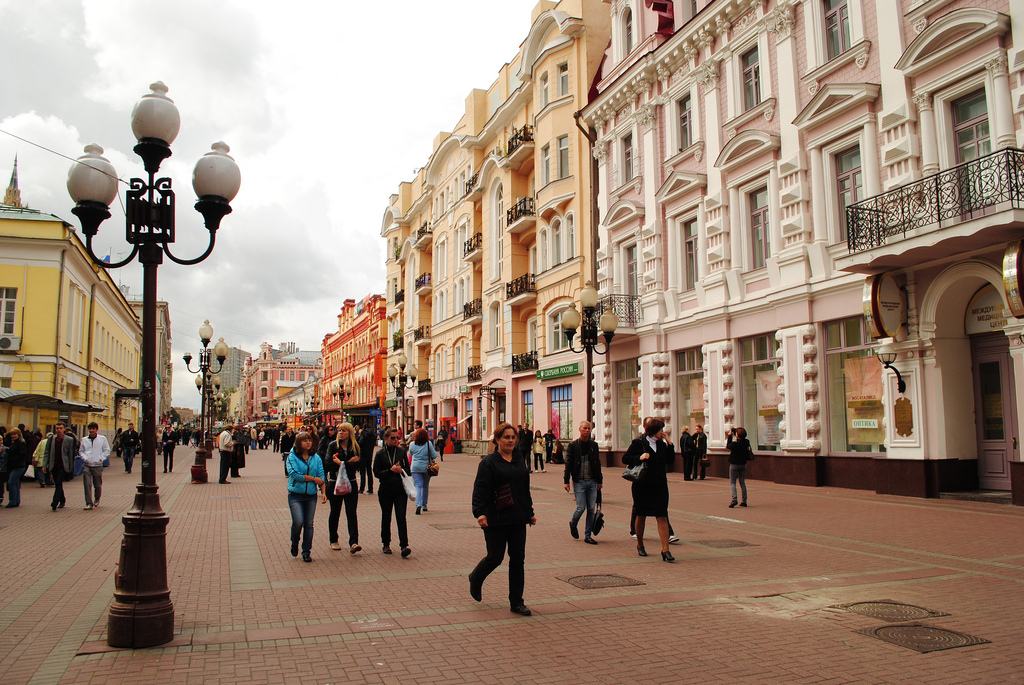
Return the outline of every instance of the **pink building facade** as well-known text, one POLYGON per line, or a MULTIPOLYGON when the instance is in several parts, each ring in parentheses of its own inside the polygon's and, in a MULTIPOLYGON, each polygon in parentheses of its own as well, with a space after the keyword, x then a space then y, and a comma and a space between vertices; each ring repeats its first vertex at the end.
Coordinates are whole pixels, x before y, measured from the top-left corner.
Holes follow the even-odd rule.
MULTIPOLYGON (((750 476, 792 484, 841 486, 916 496, 971 490, 1013 491, 1014 501, 1024 505, 1024 468, 1017 442, 1024 413, 1024 308, 1020 302, 1020 242, 1024 235, 1024 129, 1024 52, 1014 47, 1014 29, 1024 27, 1024 6, 1009 2, 850 0, 670 2, 610 1, 612 40, 583 119, 596 135, 593 153, 599 167, 598 288, 603 297, 638 315, 621 323, 610 352, 595 369, 596 434, 605 447, 621 454, 646 415, 663 418, 676 440, 683 426, 703 425, 712 453, 722 454, 728 428, 744 425, 760 458, 750 465, 750 476)), ((713 473, 727 473, 722 456, 713 459, 713 473)))

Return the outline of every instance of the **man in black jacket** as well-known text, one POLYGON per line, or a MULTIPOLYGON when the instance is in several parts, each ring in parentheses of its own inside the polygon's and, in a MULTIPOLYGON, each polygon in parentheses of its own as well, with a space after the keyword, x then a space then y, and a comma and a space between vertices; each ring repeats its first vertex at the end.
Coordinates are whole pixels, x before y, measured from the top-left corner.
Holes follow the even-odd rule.
POLYGON ((570 479, 573 479, 573 490, 576 501, 576 509, 569 524, 570 532, 575 539, 579 539, 578 522, 585 508, 587 512, 584 541, 589 544, 597 545, 592 535, 597 495, 602 486, 603 481, 598 446, 591 438, 592 426, 588 421, 582 421, 579 427, 580 438, 570 443, 566 451, 564 474, 564 489, 570 493, 570 479))
POLYGON ((377 432, 372 424, 368 424, 359 432, 358 441, 361 458, 359 466, 359 475, 360 481, 359 488, 359 492, 362 493, 367 490, 369 494, 373 494, 373 488, 374 480, 372 470, 372 460, 377 448, 377 432))
POLYGON ((135 454, 141 445, 139 433, 135 430, 133 422, 129 422, 128 429, 122 433, 120 446, 122 450, 122 457, 124 464, 126 473, 131 473, 135 454))

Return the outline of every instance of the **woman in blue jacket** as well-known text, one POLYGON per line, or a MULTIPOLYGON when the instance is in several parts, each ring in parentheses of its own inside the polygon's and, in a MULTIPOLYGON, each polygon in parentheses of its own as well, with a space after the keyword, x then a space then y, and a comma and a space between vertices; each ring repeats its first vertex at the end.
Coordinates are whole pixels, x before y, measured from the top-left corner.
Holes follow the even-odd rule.
POLYGON ((327 502, 324 486, 325 473, 322 461, 313 449, 313 439, 308 432, 300 432, 296 437, 292 450, 287 457, 286 466, 288 477, 288 501, 292 519, 291 536, 291 553, 293 557, 298 555, 300 530, 302 534, 302 558, 304 562, 311 562, 311 550, 313 535, 313 524, 318 495, 323 503, 327 502))
POLYGON ((426 429, 419 428, 413 435, 413 442, 409 445, 408 452, 411 458, 411 470, 417 493, 416 509, 415 514, 420 515, 422 511, 427 511, 429 492, 429 483, 430 477, 428 469, 429 464, 437 458, 437 452, 429 440, 426 429))

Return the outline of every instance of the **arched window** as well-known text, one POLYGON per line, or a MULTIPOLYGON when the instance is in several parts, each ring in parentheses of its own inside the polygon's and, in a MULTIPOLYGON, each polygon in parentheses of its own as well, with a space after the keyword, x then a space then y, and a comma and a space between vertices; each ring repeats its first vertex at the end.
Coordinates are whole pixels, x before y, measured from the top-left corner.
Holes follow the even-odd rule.
POLYGON ((551 248, 553 265, 557 265, 562 263, 562 233, 561 222, 556 220, 552 225, 551 232, 551 248))
POLYGON ((500 307, 498 303, 494 303, 490 305, 488 312, 489 316, 489 348, 492 349, 498 348, 501 344, 500 327, 500 307))
POLYGON ((500 277, 503 257, 503 235, 505 223, 505 214, 503 198, 503 189, 500 183, 494 192, 493 211, 491 223, 491 278, 494 282, 500 277))
POLYGON ((569 347, 568 340, 565 335, 561 323, 561 314, 566 310, 563 308, 549 315, 547 323, 548 323, 549 334, 548 343, 549 347, 547 351, 549 353, 560 351, 569 347))
POLYGON ((623 14, 622 24, 623 26, 623 42, 624 48, 623 59, 632 52, 633 46, 633 18, 631 8, 626 8, 623 14))
POLYGON ((434 276, 436 281, 444 281, 447 277, 447 239, 443 236, 437 243, 435 250, 434 276))
POLYGON ((460 278, 457 284, 457 290, 456 313, 463 310, 466 303, 467 303, 466 294, 466 283, 465 278, 460 278))
POLYGON ((574 214, 568 214, 565 219, 566 227, 566 259, 568 260, 575 257, 576 238, 574 220, 574 214))
POLYGON ((462 345, 460 344, 455 346, 454 351, 454 362, 453 377, 459 377, 464 375, 462 364, 462 345))
POLYGON ((549 259, 548 232, 546 228, 542 228, 539 236, 540 252, 540 268, 542 272, 547 270, 550 266, 549 259))

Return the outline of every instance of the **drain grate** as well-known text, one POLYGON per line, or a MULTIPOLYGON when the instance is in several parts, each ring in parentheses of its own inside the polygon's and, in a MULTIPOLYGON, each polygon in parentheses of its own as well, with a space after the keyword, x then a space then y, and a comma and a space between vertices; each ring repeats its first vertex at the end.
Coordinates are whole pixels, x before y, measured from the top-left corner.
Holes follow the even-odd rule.
POLYGON ((643 582, 625 577, 616 575, 585 575, 562 579, 576 587, 582 589, 600 589, 620 587, 638 586, 645 585, 643 582))
POLYGON ((739 540, 724 539, 720 540, 701 540, 693 541, 697 544, 709 547, 722 549, 729 548, 736 548, 750 546, 759 546, 755 544, 739 540))
POLYGON ((876 601, 858 602, 835 606, 834 608, 841 609, 893 623, 898 622, 911 621, 944 616, 949 616, 949 614, 936 611, 921 607, 901 603, 890 600, 878 600, 876 601))
POLYGON ((861 630, 856 632, 876 638, 894 645, 908 648, 921 653, 925 653, 989 643, 991 642, 985 639, 945 629, 937 628, 921 624, 907 624, 885 626, 861 630))
POLYGON ((210 498, 214 500, 237 499, 242 499, 242 496, 238 495, 234 496, 213 496, 210 498))

